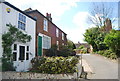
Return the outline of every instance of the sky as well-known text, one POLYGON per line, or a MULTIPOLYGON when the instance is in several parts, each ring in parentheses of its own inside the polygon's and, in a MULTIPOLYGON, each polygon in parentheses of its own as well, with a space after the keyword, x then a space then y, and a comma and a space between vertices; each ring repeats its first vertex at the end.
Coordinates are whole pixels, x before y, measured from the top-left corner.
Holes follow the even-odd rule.
MULTIPOLYGON (((86 42, 84 40, 83 34, 85 33, 85 30, 91 27, 95 26, 95 25, 91 23, 91 24, 87 22, 87 17, 90 16, 91 4, 94 2, 91 0, 83 0, 85 1, 81 0, 5 0, 7 1, 15 6, 20 9, 23 10, 30 8, 39 10, 43 15, 46 15, 46 13, 51 13, 52 18, 52 22, 55 24, 67 34, 67 38, 75 43, 78 43, 78 40, 81 44, 82 43, 86 42)), ((118 12, 117 7, 117 2, 114 2, 117 0, 112 0, 112 2, 110 2, 110 5, 114 7, 114 12, 113 14, 117 15, 117 10, 118 12)), ((117 22, 114 22, 113 25, 115 27, 117 27, 117 22)), ((96 2, 100 2, 100 0, 96 0, 96 2)), ((112 17, 117 19, 117 16, 112 17)), ((104 1, 108 1, 109 4, 109 1, 107 0, 104 1)))

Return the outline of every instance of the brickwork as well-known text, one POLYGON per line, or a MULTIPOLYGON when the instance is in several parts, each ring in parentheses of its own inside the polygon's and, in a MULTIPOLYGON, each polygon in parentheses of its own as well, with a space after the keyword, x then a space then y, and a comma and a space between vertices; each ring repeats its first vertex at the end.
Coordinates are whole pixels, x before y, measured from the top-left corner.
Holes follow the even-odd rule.
MULTIPOLYGON (((50 37, 51 37, 51 45, 55 45, 57 40, 58 42, 59 40, 59 46, 60 46, 64 43, 65 46, 67 42, 67 34, 65 33, 52 22, 52 18, 50 18, 51 14, 47 14, 49 13, 45 14, 50 16, 48 17, 47 17, 42 14, 37 10, 28 10, 26 13, 33 17, 37 19, 36 28, 36 52, 37 54, 38 42, 37 38, 38 39, 37 37, 39 33, 41 33, 50 37), (44 27, 43 29, 44 25, 44 18, 46 18, 48 22, 48 31, 44 31, 44 27), (59 31, 59 37, 56 37, 56 27, 59 31), (64 35, 64 40, 62 40, 62 32, 64 35), (48 19, 49 17, 50 19, 51 20, 48 19)), ((45 49, 43 49, 43 54, 45 51, 45 49)))

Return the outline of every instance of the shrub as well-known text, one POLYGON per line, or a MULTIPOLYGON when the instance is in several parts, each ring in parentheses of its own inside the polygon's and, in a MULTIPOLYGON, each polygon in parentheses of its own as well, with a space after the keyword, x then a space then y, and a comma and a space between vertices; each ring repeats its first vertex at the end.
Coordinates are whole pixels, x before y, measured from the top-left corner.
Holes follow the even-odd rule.
POLYGON ((120 56, 119 52, 120 54, 120 31, 116 30, 111 30, 109 34, 107 34, 104 41, 113 52, 115 52, 118 57, 120 56))
POLYGON ((78 58, 76 57, 43 57, 39 58, 34 58, 32 61, 32 69, 30 71, 34 72, 43 73, 53 74, 68 73, 73 73, 77 71, 77 69, 76 65, 78 62, 78 58))
POLYGON ((54 45, 44 53, 46 54, 45 55, 50 57, 59 55, 59 50, 58 52, 57 47, 58 46, 54 45))
POLYGON ((45 55, 49 57, 56 56, 64 56, 62 57, 75 56, 76 54, 75 50, 74 52, 73 49, 71 49, 67 46, 61 46, 59 50, 57 50, 57 46, 55 45, 52 46, 52 47, 45 52, 45 55))
POLYGON ((112 59, 117 59, 117 55, 113 52, 111 51, 113 50, 101 50, 103 51, 98 51, 97 53, 106 57, 112 59))

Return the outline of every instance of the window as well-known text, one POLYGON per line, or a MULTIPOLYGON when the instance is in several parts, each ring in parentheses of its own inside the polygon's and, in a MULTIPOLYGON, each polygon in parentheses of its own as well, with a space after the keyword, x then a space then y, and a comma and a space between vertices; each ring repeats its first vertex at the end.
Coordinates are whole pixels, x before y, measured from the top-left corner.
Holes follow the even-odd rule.
POLYGON ((56 27, 56 37, 59 37, 59 31, 56 27))
POLYGON ((61 44, 64 46, 64 43, 61 44))
POLYGON ((29 46, 27 46, 27 51, 29 51, 29 46))
POLYGON ((24 14, 19 13, 19 14, 18 27, 20 29, 25 30, 26 22, 26 16, 22 15, 24 14))
POLYGON ((14 44, 14 48, 13 48, 15 52, 17 49, 17 44, 14 44))
POLYGON ((13 52, 13 61, 17 61, 17 52, 13 52))
POLYGON ((62 40, 64 40, 64 33, 62 33, 62 40))
POLYGON ((26 53, 26 60, 29 60, 29 53, 26 53))
POLYGON ((59 51, 59 41, 57 41, 56 44, 58 48, 57 48, 59 51))
POLYGON ((35 19, 37 20, 37 17, 35 15, 34 18, 35 19))
POLYGON ((44 31, 48 31, 48 23, 47 19, 44 19, 44 31))
POLYGON ((24 60, 25 58, 25 46, 20 46, 19 49, 19 55, 20 53, 19 57, 20 55, 19 60, 24 60))
POLYGON ((17 44, 13 44, 13 61, 17 61, 17 44))
POLYGON ((49 49, 51 46, 51 38, 47 36, 43 36, 43 48, 45 49, 49 49))
POLYGON ((26 51, 26 60, 29 60, 29 46, 27 46, 26 51))

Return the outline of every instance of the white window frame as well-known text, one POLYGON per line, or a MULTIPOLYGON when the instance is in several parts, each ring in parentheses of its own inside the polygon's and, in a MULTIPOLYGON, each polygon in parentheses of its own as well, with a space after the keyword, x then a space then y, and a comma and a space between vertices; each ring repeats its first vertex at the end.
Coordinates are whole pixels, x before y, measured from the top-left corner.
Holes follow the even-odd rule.
POLYGON ((61 44, 64 46, 64 43, 61 44))
POLYGON ((16 53, 16 61, 18 61, 18 57, 17 59, 18 55, 18 46, 15 42, 12 46, 12 54, 15 53, 16 53), (14 45, 16 44, 17 46, 15 51, 14 49, 14 45))
POLYGON ((64 40, 64 33, 62 33, 62 40, 64 40))
POLYGON ((18 18, 18 28, 25 31, 26 29, 26 16, 21 13, 19 13, 18 18))
POLYGON ((59 49, 59 41, 56 41, 57 49, 58 51, 59 49))
POLYGON ((45 49, 50 49, 51 47, 51 37, 47 36, 48 35, 43 35, 43 46, 42 44, 44 50, 45 49), (48 38, 47 39, 46 41, 44 37, 48 38), (47 42, 47 43, 46 44, 46 42, 47 42))
POLYGON ((48 31, 48 21, 45 17, 44 19, 43 24, 44 28, 43 26, 44 31, 48 31))
POLYGON ((60 29, 56 28, 56 37, 59 37, 59 30, 60 29))

